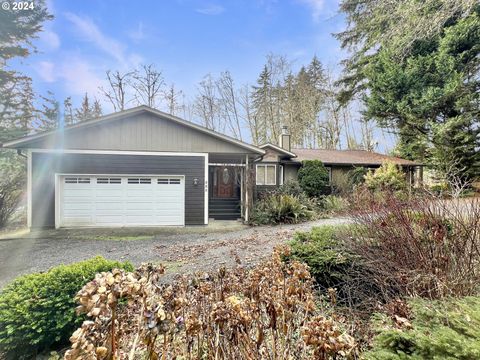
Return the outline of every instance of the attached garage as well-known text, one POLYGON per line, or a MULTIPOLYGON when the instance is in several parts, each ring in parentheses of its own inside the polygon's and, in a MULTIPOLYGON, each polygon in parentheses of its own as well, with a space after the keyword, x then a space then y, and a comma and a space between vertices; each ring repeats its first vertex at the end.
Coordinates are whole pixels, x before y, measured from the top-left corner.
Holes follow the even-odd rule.
POLYGON ((184 210, 185 188, 184 176, 146 176, 142 175, 120 176, 105 175, 87 176, 79 174, 75 175, 58 175, 56 190, 58 209, 57 227, 68 227, 93 226, 99 227, 132 226, 183 226, 185 222, 184 210))
POLYGON ((27 158, 28 169, 27 194, 28 213, 27 220, 28 228, 91 227, 179 226, 204 225, 209 222, 209 166, 216 166, 220 163, 240 165, 244 162, 252 162, 265 154, 263 150, 190 122, 145 106, 126 110, 44 133, 35 134, 0 145, 2 147, 16 149, 19 154, 27 158))
POLYGON ((115 227, 203 225, 208 221, 206 204, 205 175, 208 160, 205 154, 125 152, 111 151, 79 152, 75 150, 65 150, 60 152, 35 150, 31 154, 31 182, 34 189, 31 199, 32 227, 115 227))

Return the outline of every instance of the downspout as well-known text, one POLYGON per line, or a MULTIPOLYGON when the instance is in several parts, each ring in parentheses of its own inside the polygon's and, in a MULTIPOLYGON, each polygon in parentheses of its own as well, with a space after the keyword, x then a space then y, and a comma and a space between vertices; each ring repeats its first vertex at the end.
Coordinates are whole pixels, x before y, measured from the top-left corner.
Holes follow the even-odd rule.
POLYGON ((27 159, 28 159, 28 156, 22 153, 21 149, 17 149, 17 153, 18 155, 27 159))
POLYGON ((246 177, 245 196, 245 220, 248 224, 249 220, 249 195, 248 191, 249 185, 249 161, 248 154, 246 155, 245 172, 246 177))

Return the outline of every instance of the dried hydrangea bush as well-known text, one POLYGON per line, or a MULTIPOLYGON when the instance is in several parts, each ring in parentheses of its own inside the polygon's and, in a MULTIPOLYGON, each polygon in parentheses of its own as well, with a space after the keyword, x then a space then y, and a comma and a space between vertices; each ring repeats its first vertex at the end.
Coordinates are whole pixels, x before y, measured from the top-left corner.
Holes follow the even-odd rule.
POLYGON ((344 332, 336 320, 322 316, 317 309, 312 289, 312 281, 307 266, 298 262, 284 263, 281 258, 288 252, 288 248, 277 248, 271 258, 250 269, 239 267, 229 270, 221 267, 216 274, 198 274, 177 279, 173 284, 165 285, 158 282, 164 271, 162 266, 144 265, 132 273, 116 270, 99 274, 78 293, 78 312, 87 314, 89 318, 71 337, 72 347, 65 353, 65 359, 310 359, 348 358, 354 355, 355 345, 354 339, 344 332))

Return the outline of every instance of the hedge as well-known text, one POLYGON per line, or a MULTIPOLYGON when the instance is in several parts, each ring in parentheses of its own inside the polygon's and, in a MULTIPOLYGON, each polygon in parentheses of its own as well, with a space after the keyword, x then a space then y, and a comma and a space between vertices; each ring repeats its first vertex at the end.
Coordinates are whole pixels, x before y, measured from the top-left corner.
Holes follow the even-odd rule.
POLYGON ((25 359, 32 358, 38 353, 56 346, 61 346, 67 343, 70 335, 82 322, 84 317, 75 315, 76 304, 74 300, 75 295, 85 284, 93 279, 96 273, 108 271, 114 268, 123 268, 130 271, 134 268, 129 262, 110 261, 99 256, 88 260, 66 265, 57 266, 44 273, 37 273, 21 276, 15 279, 0 292, 0 359, 2 353, 8 358, 25 359))

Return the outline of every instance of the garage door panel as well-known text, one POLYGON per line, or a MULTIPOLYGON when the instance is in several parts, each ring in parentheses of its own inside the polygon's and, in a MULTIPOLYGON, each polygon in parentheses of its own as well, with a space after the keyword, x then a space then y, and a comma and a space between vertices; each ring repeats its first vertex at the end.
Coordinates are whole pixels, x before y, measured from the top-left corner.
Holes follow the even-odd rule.
POLYGON ((171 211, 172 212, 182 212, 183 210, 183 206, 176 204, 167 205, 169 204, 156 204, 156 208, 155 211, 158 212, 162 212, 162 213, 166 211, 167 213, 171 211))
POLYGON ((114 224, 121 224, 123 221, 123 215, 118 216, 114 216, 110 215, 108 216, 104 216, 96 217, 96 224, 106 225, 107 224, 113 225, 114 224))
POLYGON ((95 208, 97 212, 102 210, 114 212, 117 211, 123 211, 123 202, 121 201, 112 201, 110 200, 106 202, 97 202, 96 201, 95 208))
POLYGON ((93 202, 89 202, 85 201, 86 202, 67 202, 65 203, 63 208, 67 211, 70 210, 86 210, 90 212, 93 207, 93 202))
POLYGON ((92 197, 92 189, 65 189, 66 191, 66 197, 86 198, 88 198, 92 197))
POLYGON ((87 226, 91 224, 92 222, 92 218, 90 217, 74 217, 68 218, 69 217, 65 218, 65 222, 69 224, 71 226, 87 226))
POLYGON ((184 225, 184 179, 170 176, 147 177, 143 176, 89 176, 79 175, 62 177, 60 200, 60 222, 62 226, 131 226, 154 225, 184 225))
POLYGON ((96 192, 96 196, 100 198, 123 198, 124 194, 122 188, 116 189, 98 189, 97 187, 96 192))
POLYGON ((140 202, 132 203, 130 202, 125 204, 125 210, 128 212, 136 212, 134 213, 141 211, 146 212, 146 214, 151 214, 155 207, 155 205, 153 202, 149 203, 144 202, 140 202))

